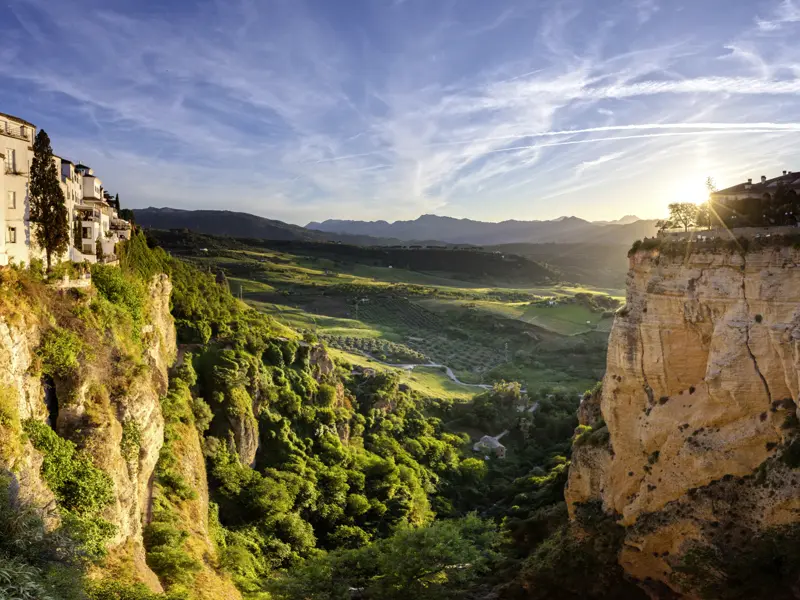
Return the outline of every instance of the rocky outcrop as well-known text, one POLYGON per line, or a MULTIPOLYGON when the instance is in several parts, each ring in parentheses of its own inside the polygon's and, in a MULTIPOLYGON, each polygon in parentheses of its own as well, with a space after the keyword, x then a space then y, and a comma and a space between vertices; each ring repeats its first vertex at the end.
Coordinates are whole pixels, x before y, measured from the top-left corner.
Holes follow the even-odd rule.
MULTIPOLYGON (((40 306, 35 312, 21 305, 0 313, 0 387, 5 401, 12 404, 20 420, 33 419, 50 422, 59 434, 90 454, 94 463, 105 471, 114 481, 114 501, 103 516, 115 526, 116 533, 109 546, 112 556, 133 563, 136 577, 155 590, 161 590, 158 580, 145 563, 142 533, 151 491, 150 481, 163 443, 164 425, 159 398, 167 390, 168 370, 175 357, 175 330, 169 308, 170 280, 164 275, 154 278, 149 288, 147 322, 140 333, 140 346, 114 340, 115 334, 84 328, 77 331, 89 349, 77 372, 66 378, 56 378, 53 397, 47 403, 36 351, 44 328, 52 318, 40 306)), ((11 494, 21 503, 40 508, 54 522, 55 500, 40 475, 42 456, 26 441, 15 456, 0 458, 0 466, 11 475, 11 494)), ((73 301, 51 290, 54 302, 62 302, 61 310, 73 301)))
POLYGON ((674 571, 691 547, 720 544, 719 534, 727 522, 737 522, 751 533, 800 520, 800 477, 781 459, 797 433, 797 400, 800 393, 800 251, 788 246, 750 251, 689 251, 674 257, 643 250, 631 256, 626 305, 618 313, 610 336, 606 372, 600 397, 587 397, 579 414, 582 424, 591 425, 602 418, 608 429, 608 440, 598 445, 575 446, 566 495, 572 514, 577 504, 596 500, 627 529, 619 561, 629 574, 641 580, 649 579, 678 593, 691 594, 674 571))
MULTIPOLYGON (((14 310, 0 312, 0 401, 13 416, 14 424, 0 423, 4 428, 8 428, 7 438, 19 431, 20 422, 30 418, 44 420, 48 418, 47 408, 43 400, 44 395, 41 378, 35 374, 35 349, 39 344, 41 331, 38 320, 33 313, 20 306, 14 310)), ((55 512, 55 498, 40 476, 42 458, 31 445, 17 440, 10 440, 9 444, 4 444, 0 457, 0 474, 9 479, 12 502, 38 508, 51 527, 59 521, 55 512)))

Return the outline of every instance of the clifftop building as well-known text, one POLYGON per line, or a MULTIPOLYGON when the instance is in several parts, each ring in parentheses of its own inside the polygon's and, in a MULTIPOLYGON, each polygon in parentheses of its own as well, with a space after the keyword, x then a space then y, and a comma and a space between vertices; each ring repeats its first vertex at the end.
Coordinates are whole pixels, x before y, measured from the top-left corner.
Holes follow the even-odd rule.
MULTIPOLYGON (((103 187, 102 182, 88 166, 74 163, 64 158, 53 155, 64 196, 70 234, 70 248, 61 256, 53 257, 53 261, 95 262, 99 260, 114 260, 116 242, 130 237, 130 224, 118 217, 117 207, 108 202, 111 196, 103 187)), ((30 170, 33 159, 33 143, 36 133, 35 125, 17 117, 0 113, 0 151, 4 167, 0 173, 0 197, 3 203, 0 213, 0 266, 12 264, 30 264, 31 260, 43 258, 44 253, 36 244, 32 234, 36 225, 30 222, 30 203, 29 192, 30 170)))
POLYGON ((721 204, 725 204, 732 201, 753 198, 759 198, 768 201, 772 199, 780 187, 793 190, 797 193, 800 193, 800 172, 783 171, 783 175, 769 179, 765 176, 761 176, 760 181, 754 183, 752 179, 748 179, 747 181, 725 189, 714 192, 710 195, 711 199, 721 204))

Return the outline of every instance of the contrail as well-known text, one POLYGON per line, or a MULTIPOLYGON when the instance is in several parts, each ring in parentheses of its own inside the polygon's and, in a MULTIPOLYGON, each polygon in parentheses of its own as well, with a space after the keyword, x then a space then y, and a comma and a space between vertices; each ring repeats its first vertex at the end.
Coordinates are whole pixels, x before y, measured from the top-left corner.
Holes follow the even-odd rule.
MULTIPOLYGON (((422 147, 432 147, 456 145, 467 145, 481 142, 543 137, 555 137, 619 131, 662 130, 676 129, 681 130, 696 130, 698 131, 598 138, 587 140, 530 146, 524 146, 519 148, 543 147, 600 141, 635 139, 673 135, 684 135, 734 133, 800 132, 800 123, 780 123, 762 122, 744 123, 704 122, 702 123, 656 123, 621 125, 602 126, 589 128, 531 132, 502 136, 430 143, 422 147)), ((381 154, 380 150, 341 156, 318 160, 312 164, 326 163, 381 154)), ((488 153, 509 151, 516 148, 504 148, 483 152, 488 153)))
POLYGON ((648 130, 683 129, 712 130, 710 131, 725 130, 734 133, 753 132, 750 130, 757 130, 761 132, 774 131, 778 132, 787 131, 800 131, 800 123, 781 123, 756 122, 752 123, 658 123, 623 125, 601 126, 591 128, 522 133, 513 135, 444 142, 429 143, 428 146, 454 145, 468 144, 485 141, 498 141, 512 139, 518 139, 530 137, 550 137, 609 132, 616 131, 648 130))
MULTIPOLYGON (((720 130, 716 131, 710 130, 704 131, 682 132, 675 132, 644 134, 623 136, 615 136, 580 140, 576 140, 519 146, 489 150, 479 153, 482 154, 487 154, 537 148, 594 143, 598 142, 665 137, 700 135, 716 135, 746 133, 779 133, 784 130, 764 129, 738 129, 736 130, 720 130)), ((800 126, 798 129, 789 131, 800 131, 800 126)))

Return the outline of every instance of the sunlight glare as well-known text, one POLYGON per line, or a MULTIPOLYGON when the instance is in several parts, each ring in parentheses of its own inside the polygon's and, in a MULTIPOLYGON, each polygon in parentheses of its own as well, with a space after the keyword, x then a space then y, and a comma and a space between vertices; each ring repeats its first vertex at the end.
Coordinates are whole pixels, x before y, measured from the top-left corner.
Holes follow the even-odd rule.
POLYGON ((670 197, 669 202, 691 202, 696 204, 700 204, 708 200, 708 192, 706 188, 705 179, 702 177, 691 177, 693 178, 682 179, 675 182, 670 190, 670 197))

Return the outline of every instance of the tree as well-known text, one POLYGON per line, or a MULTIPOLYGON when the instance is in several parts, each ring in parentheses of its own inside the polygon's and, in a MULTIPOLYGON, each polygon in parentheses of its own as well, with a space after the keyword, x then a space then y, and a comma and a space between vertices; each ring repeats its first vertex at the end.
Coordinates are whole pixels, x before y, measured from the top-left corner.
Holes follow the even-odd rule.
POLYGON ((688 231, 688 227, 695 225, 696 221, 697 213, 698 208, 696 204, 689 202, 682 202, 669 204, 668 208, 670 212, 670 220, 679 225, 683 226, 685 231, 688 231))
POLYGON ((120 204, 119 194, 117 193, 115 196, 114 205, 117 211, 119 211, 121 207, 120 204))
POLYGON ((711 211, 710 206, 708 202, 698 205, 695 218, 696 225, 699 227, 705 227, 710 230, 711 226, 711 211))
POLYGON ((477 580, 488 572, 498 557, 495 550, 499 541, 495 525, 472 514, 458 520, 445 520, 417 528, 402 526, 392 536, 356 550, 340 550, 311 558, 288 573, 287 577, 275 580, 273 584, 277 599, 304 598, 310 600, 345 600, 353 597, 352 590, 359 590, 359 597, 368 600, 441 600, 464 597, 477 580))
POLYGON ((673 228, 673 223, 668 219, 661 219, 656 222, 656 226, 659 233, 661 233, 668 229, 673 228))
POLYGON ((30 174, 30 221, 38 226, 34 230, 35 241, 45 252, 48 272, 51 268, 51 258, 53 254, 60 255, 67 250, 69 242, 69 233, 68 218, 64 195, 60 185, 49 136, 44 130, 40 130, 34 142, 34 154, 30 174))
POLYGON ((717 188, 714 179, 710 176, 709 175, 706 179, 705 186, 707 190, 709 195, 717 191, 717 188))

